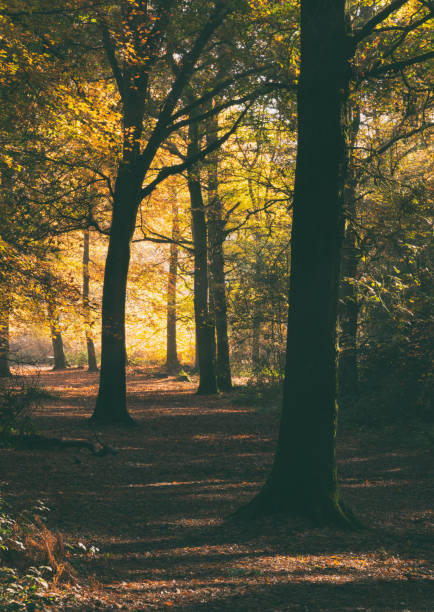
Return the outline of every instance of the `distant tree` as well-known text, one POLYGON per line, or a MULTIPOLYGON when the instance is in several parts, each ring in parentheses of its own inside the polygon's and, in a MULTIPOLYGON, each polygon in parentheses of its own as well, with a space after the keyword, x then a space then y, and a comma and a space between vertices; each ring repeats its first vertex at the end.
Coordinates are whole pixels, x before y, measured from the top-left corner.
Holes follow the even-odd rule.
MULTIPOLYGON (((8 296, 3 294, 0 300, 0 377, 8 377, 11 373, 9 365, 9 320, 10 306, 8 296)), ((0 284, 2 292, 5 290, 5 286, 0 284)))
MULTIPOLYGON (((199 394, 217 394, 217 384, 215 374, 214 362, 215 354, 214 331, 209 312, 209 284, 206 216, 200 174, 200 167, 196 166, 188 168, 187 175, 187 182, 190 195, 193 239, 194 249, 194 306, 196 333, 196 348, 199 371, 199 394)), ((191 121, 189 128, 188 156, 192 157, 196 155, 199 149, 199 134, 197 122, 191 121)))
POLYGON ((89 252, 90 242, 90 234, 88 229, 86 229, 83 234, 83 279, 82 288, 83 306, 86 344, 88 359, 88 369, 90 372, 94 372, 98 371, 95 349, 92 331, 92 327, 90 313, 89 290, 90 277, 89 272, 89 266, 90 256, 89 252))
POLYGON ((171 205, 172 227, 171 237, 173 241, 170 245, 169 266, 167 286, 167 336, 166 367, 169 372, 174 372, 178 369, 180 364, 178 359, 177 348, 176 322, 177 318, 177 296, 178 254, 179 248, 177 242, 180 238, 179 233, 179 217, 178 204, 176 200, 176 193, 172 189, 172 201, 171 205))

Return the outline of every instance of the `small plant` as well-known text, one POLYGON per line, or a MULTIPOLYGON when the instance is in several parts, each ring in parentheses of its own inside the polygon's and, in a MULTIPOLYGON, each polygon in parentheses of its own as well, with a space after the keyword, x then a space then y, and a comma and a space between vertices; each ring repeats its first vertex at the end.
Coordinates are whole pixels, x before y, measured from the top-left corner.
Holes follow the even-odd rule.
POLYGON ((41 610, 46 609, 45 604, 53 603, 53 595, 48 592, 62 581, 74 582, 75 578, 72 568, 65 560, 65 548, 61 534, 56 534, 49 530, 44 523, 43 516, 49 510, 40 499, 33 507, 20 513, 15 516, 5 501, 0 498, 0 610, 41 610))
POLYGON ((12 435, 22 435, 34 432, 32 422, 32 415, 35 408, 39 406, 41 400, 49 395, 41 388, 37 377, 16 375, 10 378, 1 380, 0 389, 0 438, 4 439, 12 435))
POLYGON ((178 373, 176 380, 182 382, 192 382, 192 379, 188 372, 186 372, 184 368, 181 368, 178 373))

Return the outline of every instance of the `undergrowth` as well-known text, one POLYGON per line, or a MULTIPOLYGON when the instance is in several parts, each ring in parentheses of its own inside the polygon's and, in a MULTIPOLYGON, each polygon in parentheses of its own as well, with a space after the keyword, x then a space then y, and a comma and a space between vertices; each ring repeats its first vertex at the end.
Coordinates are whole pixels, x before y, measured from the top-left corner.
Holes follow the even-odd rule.
POLYGON ((60 593, 59 587, 61 583, 75 583, 75 572, 65 558, 65 547, 62 535, 49 530, 44 523, 44 516, 49 510, 40 499, 33 507, 15 514, 4 500, 0 498, 0 610, 45 610, 53 606, 60 593))
POLYGON ((236 406, 249 406, 254 407, 257 412, 264 413, 276 413, 280 412, 282 395, 282 387, 281 383, 260 383, 250 382, 246 385, 235 388, 231 399, 231 403, 236 406))
POLYGON ((49 399, 53 399, 53 396, 41 387, 38 376, 18 375, 14 375, 0 380, 0 441, 14 435, 23 435, 35 432, 32 417, 35 409, 39 407, 42 400, 49 399))

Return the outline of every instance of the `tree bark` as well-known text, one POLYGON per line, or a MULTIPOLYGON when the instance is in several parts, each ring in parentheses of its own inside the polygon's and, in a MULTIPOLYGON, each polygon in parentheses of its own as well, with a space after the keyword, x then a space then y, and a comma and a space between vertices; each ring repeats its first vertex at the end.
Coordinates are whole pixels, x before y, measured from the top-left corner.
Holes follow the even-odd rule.
POLYGON ((85 332, 88 360, 88 369, 90 372, 94 372, 98 371, 90 317, 89 288, 90 279, 89 270, 89 252, 90 234, 88 229, 84 230, 83 253, 83 285, 82 292, 85 332))
MULTIPOLYGON (((152 20, 144 3, 141 11, 127 1, 123 6, 123 24, 128 37, 132 42, 138 61, 123 58, 120 66, 116 45, 107 26, 101 23, 102 42, 117 85, 121 100, 123 121, 123 147, 122 160, 119 165, 113 197, 113 213, 104 279, 102 311, 102 333, 100 386, 92 420, 108 424, 133 422, 127 411, 126 400, 125 305, 127 280, 130 256, 130 244, 134 232, 137 213, 144 194, 142 186, 150 166, 162 143, 168 136, 167 128, 176 107, 194 72, 197 62, 217 28, 221 25, 229 11, 225 3, 218 3, 193 41, 189 51, 184 54, 181 64, 169 87, 167 95, 161 105, 158 117, 142 151, 143 124, 148 93, 150 75, 165 46, 165 35, 171 16, 170 6, 157 8, 158 17, 149 32, 148 27, 152 20), (150 36, 141 36, 146 29, 150 36)), ((150 190, 154 184, 153 180, 146 186, 150 190)))
MULTIPOLYGON (((170 246, 169 268, 167 290, 167 348, 166 367, 169 373, 174 372, 179 368, 179 362, 177 352, 176 322, 177 314, 176 294, 177 286, 178 260, 178 246, 174 241, 170 246)), ((175 194, 173 194, 172 205, 172 240, 179 240, 179 224, 178 207, 175 194)))
POLYGON ((9 377, 11 374, 9 363, 9 328, 10 310, 10 306, 7 299, 2 299, 0 313, 0 377, 9 377))
POLYGON ((342 398, 356 392, 358 383, 357 344, 358 315, 359 309, 358 291, 356 282, 360 257, 360 251, 357 244, 357 235, 354 229, 354 221, 357 214, 356 205, 357 178, 354 163, 354 148, 356 144, 360 123, 360 109, 358 104, 350 101, 347 106, 348 138, 348 172, 344 192, 344 205, 347 218, 345 236, 343 244, 339 312, 340 333, 339 340, 339 394, 342 398))
POLYGON ((336 392, 336 330, 340 255, 343 232, 343 191, 346 157, 343 117, 350 73, 348 59, 350 55, 346 37, 345 0, 301 0, 301 68, 298 92, 298 145, 294 199, 294 213, 292 233, 291 269, 286 369, 281 423, 275 459, 269 478, 258 496, 238 512, 239 517, 279 512, 313 518, 316 523, 352 524, 353 516, 340 499, 335 454, 335 442, 337 415, 336 392))
MULTIPOLYGON (((194 309, 196 329, 196 348, 199 365, 199 381, 198 394, 216 394, 217 390, 212 351, 212 335, 214 331, 209 319, 208 302, 208 273, 207 250, 207 232, 204 206, 200 178, 200 170, 197 165, 188 169, 187 174, 187 179, 191 205, 192 230, 194 246, 194 309)), ((196 154, 199 148, 199 137, 197 123, 192 123, 189 127, 189 138, 188 155, 192 156, 196 154)))
POLYGON ((53 363, 53 370, 63 370, 67 368, 67 364, 64 352, 63 341, 59 325, 59 317, 55 310, 54 306, 50 303, 48 305, 48 310, 50 322, 50 329, 53 351, 54 362, 53 363))
MULTIPOLYGON (((218 388, 223 391, 228 391, 232 389, 229 348, 227 313, 227 305, 225 281, 224 258, 223 244, 225 239, 222 214, 222 203, 218 193, 219 181, 219 156, 217 150, 208 157, 207 167, 208 175, 208 197, 207 214, 208 240, 210 267, 210 290, 215 320, 216 336, 216 375, 218 388)), ((207 144, 209 145, 218 139, 218 121, 217 116, 212 116, 207 123, 207 144)))
POLYGON ((124 423, 132 423, 126 404, 126 379, 125 314, 127 281, 130 257, 130 244, 134 232, 137 210, 139 206, 142 178, 135 170, 134 164, 121 164, 115 186, 113 216, 105 269, 102 308, 102 329, 100 383, 97 400, 92 420, 107 424, 124 423))
MULTIPOLYGON (((357 245, 357 236, 350 219, 346 230, 342 253, 342 267, 340 291, 339 318, 340 325, 339 348, 339 393, 342 398, 356 392, 358 383, 357 347, 357 336, 359 305, 356 281, 360 255, 357 245)), ((349 181, 345 190, 345 203, 351 215, 355 214, 355 184, 349 181)))
MULTIPOLYGON (((259 251, 257 251, 255 255, 254 284, 254 295, 252 325, 252 354, 251 352, 252 365, 254 372, 257 374, 260 363, 260 347, 261 327, 262 317, 260 305, 260 301, 257 296, 257 294, 260 288, 261 272, 261 263, 259 251)), ((256 236, 257 245, 259 245, 259 236, 256 236)))

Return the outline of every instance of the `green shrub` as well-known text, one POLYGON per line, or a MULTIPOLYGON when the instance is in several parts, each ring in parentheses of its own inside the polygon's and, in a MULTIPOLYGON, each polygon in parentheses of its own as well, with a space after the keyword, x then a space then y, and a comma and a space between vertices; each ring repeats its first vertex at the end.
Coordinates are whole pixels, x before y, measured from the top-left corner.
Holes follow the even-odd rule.
POLYGON ((15 375, 9 378, 1 380, 0 387, 0 438, 5 438, 11 435, 19 434, 20 435, 33 432, 32 417, 34 409, 40 405, 41 399, 47 397, 47 393, 41 388, 37 377, 15 375))

